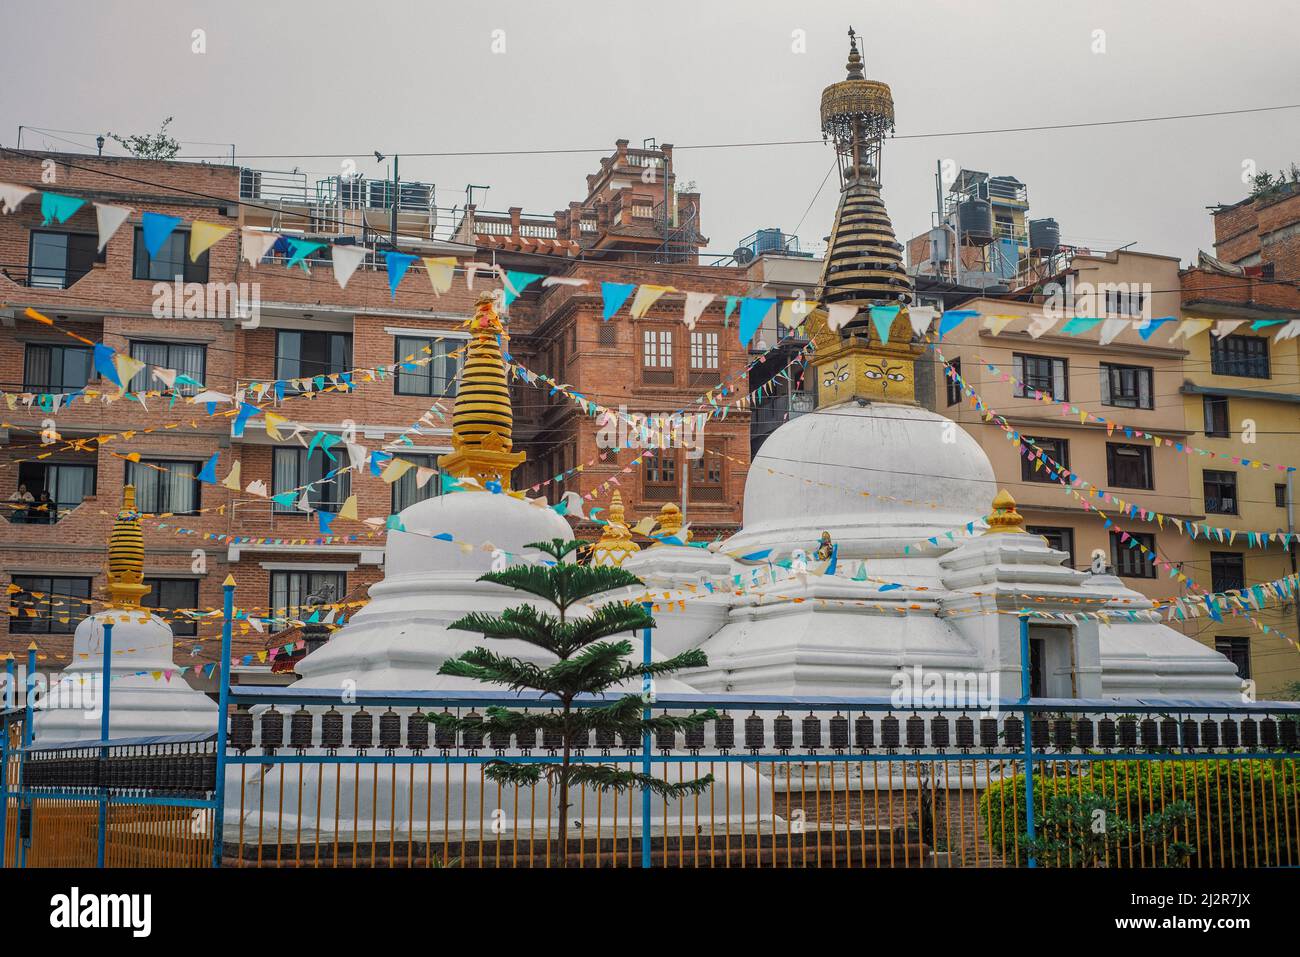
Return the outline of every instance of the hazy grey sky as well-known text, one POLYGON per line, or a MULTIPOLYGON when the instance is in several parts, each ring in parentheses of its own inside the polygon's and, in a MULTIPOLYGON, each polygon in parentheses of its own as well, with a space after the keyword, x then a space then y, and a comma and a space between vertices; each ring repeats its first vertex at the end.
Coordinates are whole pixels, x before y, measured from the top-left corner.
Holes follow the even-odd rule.
MULTIPOLYGON (((19 125, 78 131, 87 135, 24 133, 23 147, 65 149, 58 136, 92 146, 96 131, 150 132, 169 114, 178 139, 235 144, 239 155, 345 153, 368 175, 383 174, 371 153, 594 147, 606 153, 618 137, 675 143, 678 176, 698 183, 710 249, 726 250, 759 226, 795 229, 830 165, 832 152, 821 144, 744 149, 682 149, 687 145, 818 138, 818 98, 822 87, 843 77, 848 25, 863 37, 868 75, 893 86, 899 135, 1119 119, 1300 103, 1300 21, 1294 0, 1126 0, 1122 2, 901 2, 721 2, 409 2, 167 2, 42 0, 8 7, 1 22, 0 144, 14 145, 19 125), (191 52, 194 29, 206 31, 206 54, 191 52), (806 53, 791 52, 795 30, 806 31, 806 53), (494 30, 504 30, 505 53, 492 53, 494 30), (1094 52, 1098 30, 1104 31, 1105 53, 1094 52)), ((1019 178, 1028 185, 1032 216, 1055 216, 1065 242, 1108 249, 1125 243, 1188 260, 1212 241, 1207 205, 1243 198, 1242 162, 1273 170, 1300 159, 1300 110, 1063 131, 894 140, 884 148, 884 195, 901 239, 930 225, 936 159, 1019 178)), ((581 196, 599 152, 553 156, 403 159, 402 176, 437 183, 440 206, 462 202, 466 182, 492 186, 482 206, 548 213, 581 196)), ((832 177, 798 230, 804 239, 820 240, 828 230, 837 193, 832 177)), ((339 159, 241 160, 255 167, 336 174, 339 159)), ((223 148, 187 142, 182 156, 219 153, 223 148)))

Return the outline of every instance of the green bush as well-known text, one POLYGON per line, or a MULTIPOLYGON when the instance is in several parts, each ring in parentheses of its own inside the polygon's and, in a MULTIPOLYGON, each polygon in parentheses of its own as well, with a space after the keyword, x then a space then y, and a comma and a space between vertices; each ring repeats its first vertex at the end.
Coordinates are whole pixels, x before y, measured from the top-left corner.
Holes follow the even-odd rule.
POLYGON ((1018 849, 1022 864, 1031 848, 1039 857, 1039 866, 1173 866, 1186 860, 1194 866, 1255 866, 1300 864, 1300 763, 1293 759, 1261 760, 1195 760, 1052 762, 1036 767, 1034 785, 1038 842, 1026 844, 1023 773, 990 785, 981 797, 980 814, 991 844, 1011 864, 1018 849), (1093 832, 1097 810, 1103 813, 1103 832, 1093 832))

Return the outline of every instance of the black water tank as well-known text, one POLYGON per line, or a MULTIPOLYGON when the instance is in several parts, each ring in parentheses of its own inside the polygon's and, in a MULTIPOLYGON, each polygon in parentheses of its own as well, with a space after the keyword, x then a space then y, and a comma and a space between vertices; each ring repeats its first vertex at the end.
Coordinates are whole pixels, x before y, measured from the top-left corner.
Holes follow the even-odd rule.
POLYGON ((1032 251, 1040 253, 1054 253, 1060 245, 1060 231, 1056 220, 1051 218, 1030 220, 1028 225, 1029 243, 1032 251))
POLYGON ((960 232, 963 244, 981 245, 990 243, 993 238, 993 217, 991 205, 986 199, 968 199, 959 204, 958 211, 960 232))

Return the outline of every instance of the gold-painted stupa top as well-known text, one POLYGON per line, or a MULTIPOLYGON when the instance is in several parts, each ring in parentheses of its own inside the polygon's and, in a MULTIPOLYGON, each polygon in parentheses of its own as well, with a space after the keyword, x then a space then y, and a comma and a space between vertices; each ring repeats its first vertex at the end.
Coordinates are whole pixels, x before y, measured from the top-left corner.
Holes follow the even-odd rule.
POLYGON ((984 534, 1026 533, 1023 517, 1016 509, 1015 500, 1007 490, 1003 489, 998 492, 993 501, 993 512, 986 518, 989 526, 984 534))
POLYGON ((607 522, 603 527, 601 536, 592 547, 592 560, 593 564, 621 566, 627 556, 640 550, 640 546, 633 540, 631 531, 626 523, 624 507, 620 491, 615 490, 611 498, 607 522))
POLYGON ((820 283, 820 306, 810 317, 807 327, 816 347, 815 367, 818 406, 826 406, 852 399, 913 403, 915 399, 913 362, 920 350, 912 344, 907 309, 913 298, 914 285, 903 264, 903 245, 899 243, 881 195, 880 168, 883 136, 894 127, 893 97, 887 84, 865 79, 854 33, 851 28, 847 78, 824 89, 821 102, 822 135, 833 143, 839 159, 841 195, 824 260, 820 283), (829 328, 827 306, 855 306, 859 312, 838 329, 829 328), (882 337, 870 314, 872 306, 898 309, 882 337))
MULTIPOLYGON (((691 534, 688 529, 683 535, 683 518, 680 509, 675 503, 670 502, 665 504, 661 507, 657 520, 657 526, 652 534, 658 539, 676 538, 685 543, 690 542, 691 534)), ((658 540, 655 547, 669 543, 658 540)))
POLYGON ((511 473, 526 457, 512 450, 513 417, 503 350, 508 338, 493 296, 485 293, 478 298, 473 317, 468 322, 471 333, 452 416, 452 452, 440 457, 439 465, 442 470, 458 478, 473 477, 482 488, 499 481, 502 491, 509 491, 511 473))
POLYGON ((124 487, 122 507, 116 518, 109 538, 107 574, 109 599, 118 607, 138 607, 142 597, 150 591, 150 587, 143 584, 144 545, 139 513, 136 508, 135 487, 129 484, 124 487))

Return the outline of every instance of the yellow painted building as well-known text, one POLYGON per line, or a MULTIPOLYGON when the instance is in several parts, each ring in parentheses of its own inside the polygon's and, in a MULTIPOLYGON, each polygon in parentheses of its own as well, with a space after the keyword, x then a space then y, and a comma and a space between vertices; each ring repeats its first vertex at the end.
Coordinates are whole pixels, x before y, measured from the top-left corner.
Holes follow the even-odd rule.
MULTIPOLYGON (((1184 315, 1215 321, 1215 328, 1189 340, 1182 394, 1190 445, 1219 455, 1187 454, 1188 487, 1202 493, 1206 522, 1239 532, 1224 542, 1197 539, 1193 544, 1188 573, 1207 590, 1218 591, 1261 583, 1292 574, 1296 569, 1295 544, 1252 547, 1247 532, 1290 533, 1296 531, 1296 474, 1276 469, 1276 465, 1300 465, 1300 339, 1273 340, 1287 322, 1300 318, 1300 289, 1221 272, 1211 265, 1181 273, 1184 315)), ((1235 660, 1242 674, 1254 681, 1258 698, 1293 696, 1300 690, 1300 651, 1282 637, 1266 635, 1240 616, 1226 615, 1221 623, 1202 616, 1184 629, 1235 660)), ((1292 639, 1300 638, 1300 615, 1295 602, 1271 602, 1255 617, 1292 639)))

